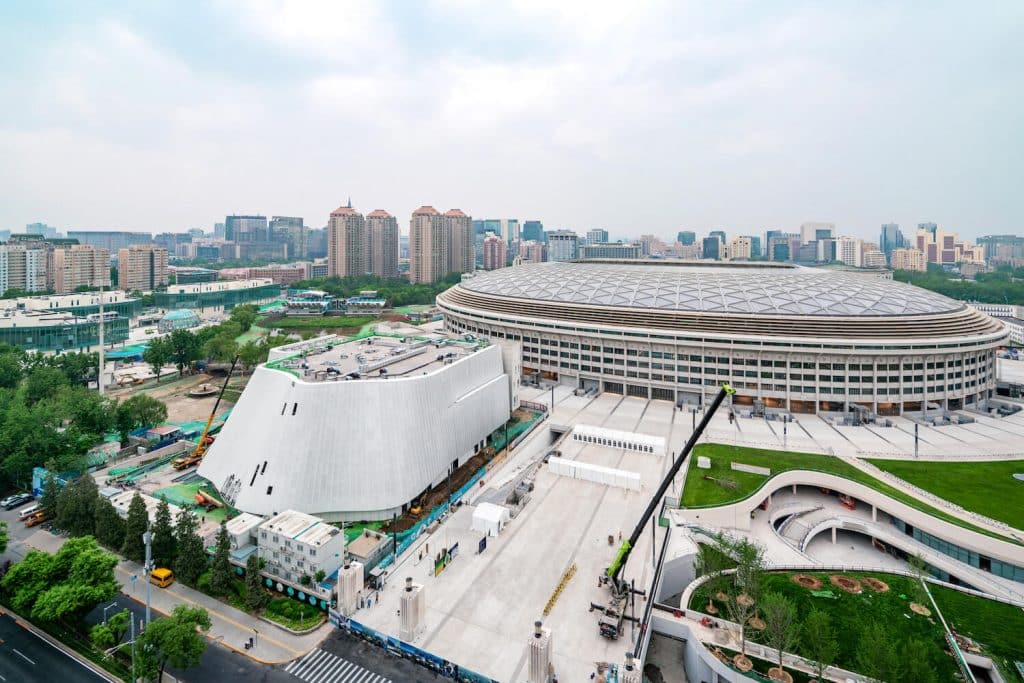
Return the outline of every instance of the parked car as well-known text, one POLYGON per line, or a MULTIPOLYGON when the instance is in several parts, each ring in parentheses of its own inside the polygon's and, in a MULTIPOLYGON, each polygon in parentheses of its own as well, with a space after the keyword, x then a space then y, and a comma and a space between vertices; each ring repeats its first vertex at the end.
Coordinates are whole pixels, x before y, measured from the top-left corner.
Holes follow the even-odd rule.
POLYGON ((33 496, 28 493, 20 493, 8 497, 0 501, 0 505, 6 510, 11 510, 33 500, 33 496))

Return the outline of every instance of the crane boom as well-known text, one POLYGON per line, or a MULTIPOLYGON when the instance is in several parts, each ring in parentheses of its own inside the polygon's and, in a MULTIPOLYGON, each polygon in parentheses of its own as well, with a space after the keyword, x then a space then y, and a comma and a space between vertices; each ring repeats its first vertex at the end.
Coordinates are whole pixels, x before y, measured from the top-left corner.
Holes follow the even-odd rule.
POLYGON ((613 583, 617 583, 619 575, 628 558, 631 551, 639 539, 642 532, 649 519, 657 509, 665 493, 676 475, 698 441, 706 427, 726 396, 733 394, 734 390, 727 384, 723 384, 720 390, 706 411, 702 419, 685 445, 679 456, 670 468, 651 500, 628 539, 624 541, 607 571, 607 575, 613 583))
POLYGON ((239 359, 237 354, 233 360, 226 378, 219 392, 215 403, 203 431, 195 448, 187 457, 177 458, 172 461, 173 467, 179 471, 198 464, 205 455, 209 445, 207 439, 218 408, 233 373, 233 371, 239 359))

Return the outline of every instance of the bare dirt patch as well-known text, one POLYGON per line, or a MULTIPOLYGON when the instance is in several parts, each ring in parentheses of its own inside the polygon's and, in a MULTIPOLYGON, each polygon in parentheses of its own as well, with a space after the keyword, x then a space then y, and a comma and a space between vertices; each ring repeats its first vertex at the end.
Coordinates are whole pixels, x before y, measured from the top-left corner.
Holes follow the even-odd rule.
POLYGON ((870 590, 877 593, 884 593, 889 591, 890 589, 889 585, 883 581, 873 577, 860 578, 861 583, 870 590))
POLYGON ((818 578, 810 575, 802 574, 796 574, 791 576, 791 580, 798 585, 809 590, 818 590, 822 588, 823 582, 818 578))
POLYGON ((833 575, 829 577, 831 584, 848 593, 855 594, 860 594, 863 590, 861 583, 857 579, 842 575, 833 575))
POLYGON ((733 659, 733 663, 738 670, 744 673, 750 671, 753 667, 752 661, 746 656, 738 653, 733 659))
POLYGON ((912 611, 917 614, 927 617, 931 616, 931 612, 929 608, 925 607, 925 606, 915 602, 911 602, 909 606, 912 611))
POLYGON ((783 669, 779 669, 778 667, 773 667, 768 670, 768 678, 774 681, 779 681, 783 683, 793 683, 793 678, 791 674, 783 669))
POLYGON ((748 619, 747 623, 749 627, 755 630, 759 631, 763 631, 766 627, 765 623, 759 616, 755 616, 748 619))
POLYGON ((755 604, 755 600, 751 597, 744 593, 740 593, 736 598, 736 602, 741 605, 746 606, 751 606, 755 604))

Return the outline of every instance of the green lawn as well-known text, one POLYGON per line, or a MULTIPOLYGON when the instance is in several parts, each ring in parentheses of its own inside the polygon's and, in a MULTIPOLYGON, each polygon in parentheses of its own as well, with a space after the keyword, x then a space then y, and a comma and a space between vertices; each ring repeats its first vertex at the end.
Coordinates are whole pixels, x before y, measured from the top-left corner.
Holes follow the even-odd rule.
POLYGON ((261 327, 268 329, 299 330, 323 330, 328 329, 333 330, 337 329, 356 330, 367 324, 379 320, 374 316, 299 316, 283 317, 270 317, 260 320, 256 324, 261 327))
MULTIPOLYGON (((845 576, 873 576, 889 584, 890 590, 884 593, 875 593, 866 589, 860 594, 847 593, 831 585, 829 579, 830 573, 806 572, 822 580, 824 587, 836 595, 837 599, 815 598, 808 589, 793 583, 790 572, 766 574, 763 579, 762 596, 770 592, 784 595, 793 602, 797 610, 799 623, 803 623, 813 607, 829 614, 838 637, 839 655, 835 664, 846 669, 856 671, 860 635, 872 624, 884 624, 889 627, 897 652, 903 652, 907 642, 915 638, 922 643, 928 660, 939 681, 951 683, 958 680, 958 668, 954 660, 944 652, 944 632, 938 620, 913 613, 908 607, 914 594, 912 578, 897 575, 849 573, 845 576)), ((709 589, 703 585, 692 596, 689 608, 703 612, 708 603, 709 589)), ((728 619, 725 603, 714 601, 721 617, 728 619)), ((757 631, 747 629, 748 640, 758 640, 757 631)), ((802 654, 802 645, 793 649, 798 654, 802 654)))
POLYGON ((1024 481, 1015 480, 1012 475, 1016 473, 1024 473, 1024 461, 960 462, 942 463, 872 459, 871 463, 919 487, 965 508, 1006 523, 1018 529, 1024 529, 1024 481))
POLYGON ((300 631, 312 628, 323 622, 326 617, 324 613, 311 605, 305 605, 288 597, 280 597, 270 601, 264 613, 264 617, 296 631, 300 631))
MULTIPOLYGON (((731 470, 729 464, 733 462, 770 468, 773 476, 788 470, 810 470, 837 475, 863 484, 912 507, 961 527, 970 529, 986 535, 1016 543, 1014 540, 971 524, 946 512, 933 507, 879 480, 836 457, 824 455, 770 450, 720 444, 704 443, 696 446, 693 451, 681 499, 682 506, 687 508, 714 507, 742 500, 753 494, 770 477, 731 470), (696 466, 698 456, 708 456, 711 460, 711 469, 701 469, 696 466), (736 483, 736 488, 728 488, 706 478, 706 475, 718 480, 731 479, 736 483)), ((937 468, 945 467, 947 463, 932 463, 937 468)))
POLYGON ((976 641, 982 646, 984 652, 995 660, 1004 678, 1009 681, 1019 682, 1023 680, 1016 672, 1012 661, 1024 661, 1024 610, 998 602, 974 597, 955 590, 933 585, 930 590, 951 629, 976 641))

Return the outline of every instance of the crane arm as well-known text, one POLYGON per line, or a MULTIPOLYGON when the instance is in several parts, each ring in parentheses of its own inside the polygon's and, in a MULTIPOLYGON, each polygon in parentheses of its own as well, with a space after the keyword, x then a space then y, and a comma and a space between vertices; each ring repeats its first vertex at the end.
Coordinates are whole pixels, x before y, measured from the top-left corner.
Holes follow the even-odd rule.
POLYGON ((706 427, 726 396, 733 394, 734 390, 727 383, 723 385, 698 425, 664 478, 628 539, 624 541, 613 561, 607 570, 607 575, 613 582, 617 581, 623 567, 627 561, 630 553, 638 541, 643 530, 649 519, 657 509, 665 493, 704 431, 706 427))
POLYGON ((216 401, 194 452, 197 456, 205 454, 206 448, 206 439, 213 422, 217 410, 228 385, 234 369, 239 359, 237 354, 233 360, 231 366, 219 393, 216 401))

